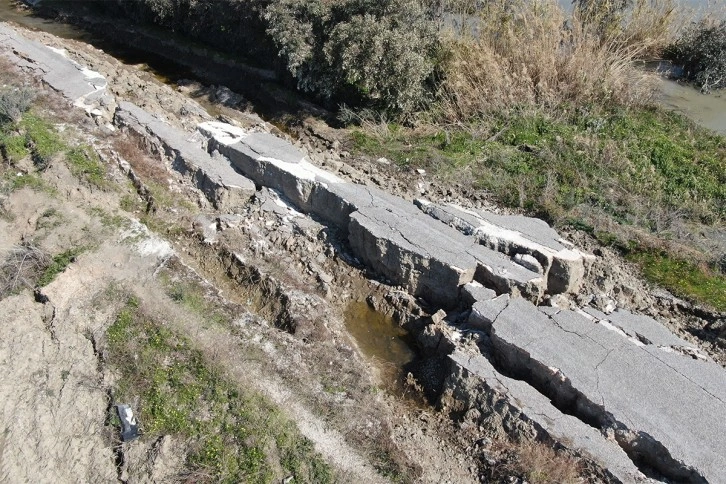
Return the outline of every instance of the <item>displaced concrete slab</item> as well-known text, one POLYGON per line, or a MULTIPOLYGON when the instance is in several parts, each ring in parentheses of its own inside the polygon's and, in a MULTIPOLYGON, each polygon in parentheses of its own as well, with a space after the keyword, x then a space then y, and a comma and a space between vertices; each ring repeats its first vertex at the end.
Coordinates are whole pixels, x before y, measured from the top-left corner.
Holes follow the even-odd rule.
POLYGON ((476 278, 479 282, 497 287, 500 292, 515 290, 538 299, 540 292, 541 276, 512 263, 507 257, 481 246, 444 224, 433 224, 420 214, 396 211, 389 208, 367 207, 352 213, 349 231, 349 241, 354 251, 367 265, 395 282, 404 286, 414 295, 421 296, 434 303, 446 307, 453 307, 458 304, 460 287, 476 278))
POLYGON ((172 160, 172 167, 183 175, 189 177, 193 182, 217 208, 222 209, 242 205, 255 193, 255 184, 232 167, 227 159, 221 156, 214 157, 195 143, 189 140, 190 134, 173 127, 133 104, 123 101, 119 103, 115 117, 117 125, 131 130, 147 139, 157 139, 161 151, 172 160))
POLYGON ((496 361, 518 378, 524 379, 546 395, 561 409, 566 408, 581 419, 606 431, 611 430, 620 444, 633 458, 650 466, 669 479, 691 482, 726 482, 726 467, 723 460, 726 453, 726 401, 723 397, 726 386, 726 372, 717 364, 672 352, 634 340, 612 325, 604 324, 573 311, 550 308, 537 308, 521 298, 512 298, 493 322, 490 335, 496 361))
POLYGON ((465 234, 473 237, 483 245, 513 257, 519 256, 518 262, 531 269, 533 264, 521 255, 529 255, 535 258, 542 267, 547 280, 547 293, 554 294, 577 291, 594 257, 578 250, 570 243, 562 239, 560 235, 545 222, 539 219, 521 216, 500 215, 489 212, 468 210, 452 204, 443 205, 430 203, 424 200, 417 200, 416 204, 424 213, 453 227, 465 234))
POLYGON ((460 286, 475 279, 501 292, 516 291, 534 299, 541 298, 544 281, 542 276, 516 264, 507 257, 480 245, 456 230, 423 214, 411 203, 375 188, 348 183, 336 176, 309 163, 296 147, 268 133, 249 132, 223 123, 207 122, 199 125, 199 131, 208 138, 208 149, 220 151, 244 174, 260 185, 275 189, 301 210, 335 226, 348 236, 353 253, 370 268, 397 284, 407 287, 412 294, 423 297, 435 304, 450 307, 458 305, 460 286))
POLYGON ((64 51, 50 48, 44 45, 21 36, 9 25, 2 23, 0 27, 0 52, 14 60, 15 64, 38 72, 43 81, 54 90, 60 93, 76 106, 84 109, 90 113, 100 107, 114 104, 114 98, 106 90, 107 82, 101 74, 91 70, 67 58, 64 51))
POLYGON ((209 151, 215 150, 227 157, 238 170, 258 184, 278 191, 304 212, 311 213, 311 198, 313 190, 320 184, 345 183, 342 179, 311 164, 304 157, 303 153, 289 143, 268 133, 250 132, 219 122, 206 122, 198 126, 199 131, 206 137, 209 151))
POLYGON ((479 410, 483 420, 480 424, 486 425, 486 421, 494 414, 504 421, 503 426, 510 429, 529 427, 534 438, 558 444, 579 456, 591 460, 602 467, 613 478, 623 483, 642 482, 654 482, 644 476, 616 441, 609 439, 595 429, 573 416, 565 414, 552 405, 548 398, 523 381, 513 379, 499 373, 487 359, 480 354, 471 354, 456 349, 449 357, 452 367, 446 384, 454 397, 470 407, 479 410))

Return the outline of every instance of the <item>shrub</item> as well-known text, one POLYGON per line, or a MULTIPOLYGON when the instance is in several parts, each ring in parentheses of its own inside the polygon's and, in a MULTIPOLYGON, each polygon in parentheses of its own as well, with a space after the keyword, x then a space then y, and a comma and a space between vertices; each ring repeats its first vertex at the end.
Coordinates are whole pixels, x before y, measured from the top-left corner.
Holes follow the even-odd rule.
POLYGON ((0 90, 0 123, 16 122, 21 118, 22 114, 29 110, 35 98, 35 93, 28 88, 22 87, 11 87, 11 88, 0 90))
POLYGON ((696 83, 705 92, 715 89, 726 87, 726 20, 716 21, 704 19, 691 27, 674 43, 666 51, 666 57, 675 63, 683 66, 684 77, 696 83))
POLYGON ((610 104, 631 105, 644 103, 651 99, 652 83, 632 65, 632 60, 642 53, 636 48, 629 47, 618 38, 606 39, 577 16, 571 19, 555 1, 518 1, 496 0, 487 4, 487 10, 479 13, 476 35, 450 35, 444 45, 449 54, 444 67, 445 76, 440 93, 444 115, 452 121, 464 121, 524 107, 557 109, 569 105, 606 105, 610 104))
POLYGON ((31 245, 23 245, 12 248, 0 266, 0 299, 17 292, 25 288, 32 288, 36 285, 37 281, 46 270, 51 263, 51 259, 47 253, 36 247, 31 245))
POLYGON ((385 111, 404 113, 413 111, 428 101, 427 83, 433 72, 437 41, 433 22, 427 18, 425 10, 417 0, 343 0, 336 2, 326 2, 322 0, 283 0, 272 4, 265 11, 268 35, 273 41, 288 70, 296 78, 299 89, 315 94, 327 100, 344 101, 356 104, 366 103, 385 111))

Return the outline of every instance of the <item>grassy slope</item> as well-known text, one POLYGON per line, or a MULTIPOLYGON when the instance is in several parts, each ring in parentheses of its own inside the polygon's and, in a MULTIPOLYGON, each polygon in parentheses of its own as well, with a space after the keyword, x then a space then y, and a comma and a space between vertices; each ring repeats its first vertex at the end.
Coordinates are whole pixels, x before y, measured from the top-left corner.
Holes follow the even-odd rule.
POLYGON ((355 130, 352 134, 358 153, 386 157, 400 164, 426 168, 445 178, 460 178, 492 193, 499 202, 510 207, 520 207, 557 225, 570 224, 593 233, 604 243, 617 245, 643 266, 645 277, 681 295, 726 311, 721 289, 726 283, 724 276, 710 271, 706 266, 681 259, 678 254, 661 251, 675 226, 686 224, 720 225, 726 221, 726 138, 709 133, 679 115, 655 108, 593 112, 581 108, 562 111, 556 116, 534 112, 518 113, 482 124, 449 130, 434 128, 411 130, 392 125, 372 130, 355 130), (689 266, 690 277, 664 277, 676 266, 681 267, 689 266))
POLYGON ((261 396, 238 388, 227 380, 219 369, 209 363, 188 339, 171 331, 143 312, 135 298, 131 297, 107 332, 109 348, 109 362, 121 375, 114 393, 114 401, 133 401, 135 396, 140 395, 139 419, 147 439, 166 434, 175 435, 188 443, 187 465, 195 479, 219 482, 272 482, 280 478, 278 469, 282 469, 284 476, 294 476, 295 482, 333 482, 332 471, 314 450, 312 443, 301 435, 295 426, 271 403, 261 396))

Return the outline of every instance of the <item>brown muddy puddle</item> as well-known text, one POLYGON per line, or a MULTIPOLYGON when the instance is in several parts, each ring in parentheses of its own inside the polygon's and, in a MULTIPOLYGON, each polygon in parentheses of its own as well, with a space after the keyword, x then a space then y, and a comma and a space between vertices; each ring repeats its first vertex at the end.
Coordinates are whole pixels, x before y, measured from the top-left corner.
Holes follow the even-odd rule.
POLYGON ((384 387, 388 390, 396 392, 401 391, 404 370, 405 366, 414 360, 416 355, 409 344, 410 338, 409 333, 399 326, 389 317, 372 309, 366 302, 357 301, 350 304, 344 313, 345 326, 354 339, 361 352, 371 363, 378 372, 384 387))

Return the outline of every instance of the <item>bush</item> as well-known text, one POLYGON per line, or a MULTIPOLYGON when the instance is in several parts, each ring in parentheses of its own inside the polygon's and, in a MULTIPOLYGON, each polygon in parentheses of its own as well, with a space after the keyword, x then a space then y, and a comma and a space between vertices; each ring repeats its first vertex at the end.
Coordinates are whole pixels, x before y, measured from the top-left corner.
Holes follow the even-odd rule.
POLYGON ((683 67, 684 77, 694 82, 705 92, 712 90, 726 87, 726 20, 715 22, 711 20, 702 20, 689 29, 674 43, 666 51, 666 58, 683 67))
POLYGON ((21 118, 22 114, 29 110, 35 98, 35 93, 28 88, 22 87, 10 87, 12 88, 0 90, 0 123, 12 123, 16 122, 21 118))
POLYGON ((453 122, 465 121, 526 108, 557 110, 567 106, 610 105, 629 105, 645 103, 652 97, 652 83, 632 65, 632 60, 641 53, 625 44, 618 38, 604 39, 597 30, 577 16, 571 18, 555 1, 495 0, 487 4, 486 10, 479 13, 476 34, 471 35, 451 34, 444 44, 449 56, 444 65, 445 77, 441 87, 442 113, 453 122))
POLYGON ((272 4, 265 11, 268 35, 275 44, 288 70, 297 80, 298 88, 326 99, 355 104, 368 104, 389 112, 408 113, 429 101, 427 83, 433 73, 437 41, 434 23, 427 18, 425 10, 417 0, 342 0, 334 3, 321 0, 283 0, 272 4))

